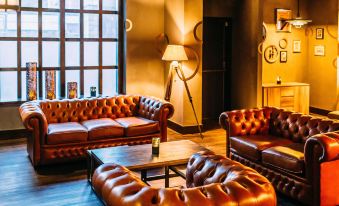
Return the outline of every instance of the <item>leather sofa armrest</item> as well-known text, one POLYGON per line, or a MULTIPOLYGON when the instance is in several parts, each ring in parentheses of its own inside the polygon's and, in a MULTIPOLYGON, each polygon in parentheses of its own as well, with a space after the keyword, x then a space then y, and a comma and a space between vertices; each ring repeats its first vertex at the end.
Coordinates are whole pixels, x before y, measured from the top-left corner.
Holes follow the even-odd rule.
POLYGON ((339 158, 339 133, 337 132, 330 132, 328 133, 320 134, 312 136, 313 137, 308 138, 305 144, 305 159, 306 163, 312 161, 312 158, 311 158, 314 154, 314 148, 318 146, 320 150, 320 154, 318 160, 320 163, 323 162, 338 160, 339 158))
POLYGON ((160 130, 160 137, 162 142, 166 142, 167 140, 167 120, 173 116, 174 112, 174 108, 172 104, 164 100, 159 99, 154 97, 141 96, 140 100, 140 104, 138 114, 139 112, 139 116, 152 120, 157 121, 159 122, 160 130))
POLYGON ((44 135, 45 133, 46 135, 48 126, 47 120, 45 115, 39 106, 38 102, 36 101, 30 101, 32 102, 27 102, 21 105, 19 108, 20 115, 24 126, 26 126, 24 127, 30 131, 33 131, 35 126, 35 125, 32 120, 34 119, 38 119, 40 128, 44 135))

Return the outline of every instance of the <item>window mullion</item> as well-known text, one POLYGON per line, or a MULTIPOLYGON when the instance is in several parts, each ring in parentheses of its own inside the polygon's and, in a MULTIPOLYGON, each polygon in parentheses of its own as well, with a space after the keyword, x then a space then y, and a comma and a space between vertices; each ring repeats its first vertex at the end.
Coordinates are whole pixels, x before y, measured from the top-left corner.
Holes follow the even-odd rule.
POLYGON ((98 78, 99 76, 98 82, 99 80, 99 85, 98 92, 99 90, 99 95, 102 94, 103 89, 102 87, 103 79, 102 75, 103 71, 103 57, 102 40, 102 32, 103 28, 102 21, 103 23, 102 16, 102 1, 99 1, 99 73, 98 78))
POLYGON ((60 86, 61 97, 65 97, 65 84, 66 86, 65 79, 65 0, 60 0, 60 83, 59 88, 60 86))
MULTIPOLYGON (((17 95, 18 99, 20 99, 22 98, 21 89, 22 82, 21 77, 21 41, 21 11, 19 10, 17 12, 17 65, 17 83, 18 81, 17 88, 17 95)), ((19 8, 21 7, 21 0, 19 0, 19 8)))
MULTIPOLYGON (((84 15, 82 11, 80 14, 80 95, 83 96, 84 94, 84 15)), ((84 0, 80 0, 80 10, 83 11, 84 7, 84 0)))
POLYGON ((42 52, 43 52, 42 49, 42 0, 39 0, 38 13, 38 42, 39 46, 38 51, 38 55, 39 63, 38 61, 39 67, 39 97, 42 98, 43 94, 43 88, 42 76, 43 78, 42 71, 42 52))

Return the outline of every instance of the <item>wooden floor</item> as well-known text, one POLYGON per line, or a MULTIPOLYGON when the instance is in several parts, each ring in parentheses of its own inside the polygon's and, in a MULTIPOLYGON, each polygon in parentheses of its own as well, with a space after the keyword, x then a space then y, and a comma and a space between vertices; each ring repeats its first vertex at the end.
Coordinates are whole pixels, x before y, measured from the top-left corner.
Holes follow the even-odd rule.
MULTIPOLYGON (((0 206, 32 206, 36 205, 43 206, 54 206, 65 205, 70 206, 75 205, 79 206, 84 205, 88 206, 93 205, 103 205, 93 192, 86 179, 86 167, 85 162, 74 163, 70 164, 53 166, 42 168, 37 173, 32 167, 27 155, 26 148, 26 139, 15 139, 13 140, 4 140, 0 141, 0 175, 1 179, 0 190, 0 206)), ((204 133, 204 140, 200 139, 199 134, 185 135, 179 134, 169 129, 168 134, 169 141, 186 139, 191 140, 219 154, 226 155, 225 131, 221 129, 212 130, 204 133)), ((279 205, 289 206, 294 204, 288 200, 283 198, 279 198, 279 205)), ((179 185, 173 185, 173 182, 177 184, 184 181, 170 179, 173 187, 179 185)), ((163 184, 156 181, 155 185, 163 184)))

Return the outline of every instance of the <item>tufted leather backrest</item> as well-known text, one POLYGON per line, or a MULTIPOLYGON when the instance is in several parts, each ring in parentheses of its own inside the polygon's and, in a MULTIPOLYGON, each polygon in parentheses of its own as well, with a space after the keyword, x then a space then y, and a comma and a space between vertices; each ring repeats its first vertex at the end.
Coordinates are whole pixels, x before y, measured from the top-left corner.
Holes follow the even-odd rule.
POLYGON ((266 108, 257 109, 241 110, 236 110, 228 112, 227 111, 228 119, 229 117, 231 135, 236 136, 250 135, 261 134, 267 134, 269 130, 269 124, 270 114, 272 113, 273 109, 273 108, 266 107, 266 108))
POLYGON ((95 172, 92 178, 92 184, 98 196, 102 198, 106 205, 111 206, 137 205, 144 206, 156 205, 179 206, 185 206, 212 205, 216 206, 227 205, 245 205, 272 206, 276 205, 276 197, 274 189, 270 182, 264 177, 254 170, 224 157, 212 154, 199 153, 192 156, 188 164, 187 173, 187 189, 167 188, 157 188, 151 187, 142 182, 137 176, 127 169, 118 165, 112 164, 105 164, 98 167, 95 172))
POLYGON ((308 138, 312 136, 317 134, 330 132, 334 131, 339 130, 339 122, 334 120, 318 118, 313 117, 310 115, 305 115, 288 111, 280 110, 276 110, 271 113, 270 128, 270 133, 274 135, 279 136, 290 139, 295 142, 301 143, 305 143, 308 138))
POLYGON ((91 119, 106 118, 112 118, 112 119, 125 117, 136 116, 138 112, 138 109, 140 100, 140 96, 126 95, 118 95, 120 96, 110 97, 95 98, 85 99, 79 99, 51 100, 43 100, 39 102, 39 106, 45 115, 48 123, 78 122, 87 120, 91 119))

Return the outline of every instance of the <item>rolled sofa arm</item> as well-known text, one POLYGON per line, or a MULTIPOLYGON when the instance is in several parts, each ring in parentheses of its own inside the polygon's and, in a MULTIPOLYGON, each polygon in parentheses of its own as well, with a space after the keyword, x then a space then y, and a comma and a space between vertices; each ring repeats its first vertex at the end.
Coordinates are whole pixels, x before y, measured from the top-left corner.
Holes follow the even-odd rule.
POLYGON ((318 160, 320 162, 325 162, 330 161, 339 160, 339 132, 330 132, 328 133, 320 134, 312 136, 313 137, 308 138, 305 144, 305 159, 306 163, 311 161, 313 160, 312 156, 314 155, 314 148, 319 146, 320 150, 320 154, 318 160))
POLYGON ((255 171, 251 169, 233 161, 213 155, 196 154, 191 159, 189 164, 196 165, 202 164, 201 159, 204 159, 204 165, 196 168, 195 176, 198 180, 201 173, 208 173, 209 176, 202 176, 200 181, 206 184, 198 187, 184 189, 170 188, 156 188, 148 186, 143 182, 133 173, 124 167, 113 164, 105 164, 98 167, 95 172, 92 179, 93 187, 99 197, 109 206, 118 205, 122 206, 127 205, 138 205, 142 206, 157 205, 180 206, 213 205, 217 206, 222 205, 258 205, 272 206, 276 205, 276 197, 274 189, 270 182, 255 171), (215 166, 214 170, 209 171, 210 163, 215 166))
POLYGON ((145 118, 150 119, 155 121, 159 121, 171 118, 173 116, 174 112, 174 108, 172 104, 164 100, 162 100, 158 98, 153 97, 141 96, 140 101, 139 115, 145 118))
POLYGON ((44 114, 39 106, 39 103, 36 101, 31 101, 23 104, 19 107, 19 111, 24 127, 30 131, 33 131, 34 129, 34 124, 32 124, 32 120, 34 119, 38 119, 39 123, 39 125, 41 128, 43 133, 46 134, 47 132, 48 125, 47 120, 44 114))

